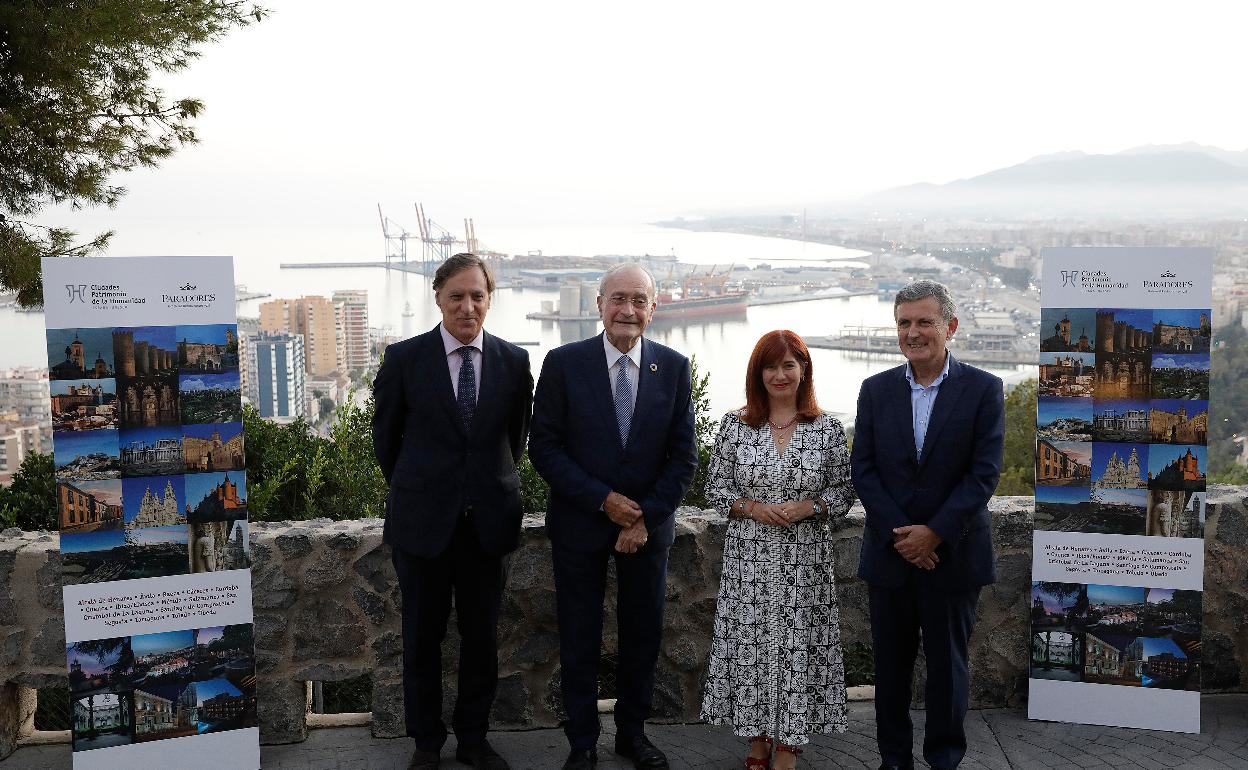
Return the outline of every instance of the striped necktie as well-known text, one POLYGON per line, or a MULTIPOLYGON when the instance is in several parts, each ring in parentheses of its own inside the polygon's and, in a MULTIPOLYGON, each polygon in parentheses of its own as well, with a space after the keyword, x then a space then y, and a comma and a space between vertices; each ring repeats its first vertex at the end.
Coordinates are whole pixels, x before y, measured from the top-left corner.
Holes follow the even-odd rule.
POLYGON ((629 357, 621 356, 618 360, 617 366, 618 370, 614 390, 614 404, 622 445, 627 445, 629 430, 634 409, 634 402, 630 382, 629 357))

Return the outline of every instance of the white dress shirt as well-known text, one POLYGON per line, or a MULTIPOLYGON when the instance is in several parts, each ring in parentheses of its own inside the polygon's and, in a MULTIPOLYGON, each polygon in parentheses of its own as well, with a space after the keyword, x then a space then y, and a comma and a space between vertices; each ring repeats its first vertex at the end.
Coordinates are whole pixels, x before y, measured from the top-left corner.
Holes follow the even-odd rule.
POLYGON ((642 345, 645 339, 639 339, 627 354, 621 352, 609 341, 605 333, 602 336, 605 348, 609 379, 612 389, 610 393, 614 394, 619 371, 617 364, 621 358, 626 358, 629 362, 630 376, 628 384, 630 388, 632 401, 635 407, 638 388, 642 345))
MULTIPOLYGON (((459 374, 463 360, 461 355, 457 352, 465 344, 458 341, 440 322, 439 327, 447 358, 451 383, 455 397, 458 399, 459 374)), ((474 349, 470 354, 473 364, 476 391, 479 398, 480 390, 483 352, 483 329, 477 335, 468 345, 474 349)))

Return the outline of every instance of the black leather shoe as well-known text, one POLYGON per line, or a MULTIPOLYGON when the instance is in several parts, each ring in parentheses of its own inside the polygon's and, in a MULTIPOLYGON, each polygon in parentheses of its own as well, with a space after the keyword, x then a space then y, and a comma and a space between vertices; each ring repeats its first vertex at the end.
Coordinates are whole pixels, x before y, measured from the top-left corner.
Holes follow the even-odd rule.
POLYGON ((595 749, 572 749, 568 757, 563 766, 563 770, 591 770, 596 766, 598 757, 595 749))
POLYGON ((669 766, 666 756, 643 734, 627 739, 617 738, 615 744, 615 753, 621 756, 632 760, 635 768, 647 770, 666 770, 669 766))
POLYGON ((421 750, 417 747, 414 751, 408 766, 409 770, 438 770, 441 755, 437 752, 421 750))
POLYGON ((457 747, 456 754, 457 761, 484 770, 510 770, 510 766, 490 745, 487 741, 483 740, 479 743, 468 747, 457 747))

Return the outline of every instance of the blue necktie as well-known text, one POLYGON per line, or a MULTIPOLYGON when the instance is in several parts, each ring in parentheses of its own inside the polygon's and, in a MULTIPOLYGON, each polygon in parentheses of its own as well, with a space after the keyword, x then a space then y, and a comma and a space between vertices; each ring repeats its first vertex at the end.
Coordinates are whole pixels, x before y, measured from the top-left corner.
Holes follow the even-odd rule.
POLYGON ((471 355, 473 348, 469 346, 463 346, 456 351, 461 356, 462 361, 458 376, 457 399, 457 407, 466 432, 470 431, 477 398, 476 388, 475 371, 471 355))
POLYGON ((614 394, 614 404, 622 445, 626 446, 628 438, 631 419, 633 414, 634 406, 629 377, 628 356, 622 356, 618 361, 618 371, 615 383, 614 394))

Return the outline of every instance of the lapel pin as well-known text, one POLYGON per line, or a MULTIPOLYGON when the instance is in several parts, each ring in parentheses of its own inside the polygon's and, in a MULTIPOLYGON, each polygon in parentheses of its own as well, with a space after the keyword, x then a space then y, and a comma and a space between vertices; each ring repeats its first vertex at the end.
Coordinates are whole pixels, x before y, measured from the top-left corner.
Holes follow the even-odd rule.
POLYGON ((657 364, 653 363, 651 363, 649 367, 650 371, 653 373, 658 371, 658 369, 657 364))

